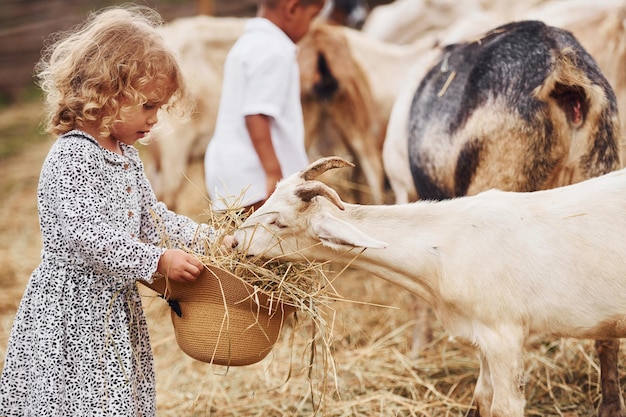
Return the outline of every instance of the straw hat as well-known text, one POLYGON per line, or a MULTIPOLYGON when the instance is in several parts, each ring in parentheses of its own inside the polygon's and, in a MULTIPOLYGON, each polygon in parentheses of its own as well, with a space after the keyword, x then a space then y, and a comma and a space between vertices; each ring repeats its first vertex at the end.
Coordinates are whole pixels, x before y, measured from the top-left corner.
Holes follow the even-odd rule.
POLYGON ((157 277, 152 284, 142 281, 138 281, 164 296, 171 308, 171 318, 175 333, 177 344, 186 354, 199 361, 228 366, 242 366, 258 362, 268 355, 276 341, 286 317, 295 311, 295 307, 284 304, 271 299, 232 273, 214 266, 208 266, 193 283, 181 283, 157 277))

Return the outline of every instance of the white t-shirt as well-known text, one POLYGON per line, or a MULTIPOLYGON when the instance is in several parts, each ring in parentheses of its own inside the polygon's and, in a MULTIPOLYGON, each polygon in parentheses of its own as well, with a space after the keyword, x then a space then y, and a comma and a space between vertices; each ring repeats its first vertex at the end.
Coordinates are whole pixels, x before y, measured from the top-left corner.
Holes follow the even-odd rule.
POLYGON ((263 114, 272 117, 271 128, 272 142, 285 177, 306 167, 308 162, 304 141, 304 132, 300 94, 299 66, 296 59, 297 47, 278 27, 265 18, 252 18, 246 24, 245 31, 229 52, 225 63, 222 90, 215 132, 207 148, 205 156, 205 177, 207 189, 215 209, 223 209, 235 205, 245 206, 266 199, 266 177, 245 125, 245 115, 263 114))

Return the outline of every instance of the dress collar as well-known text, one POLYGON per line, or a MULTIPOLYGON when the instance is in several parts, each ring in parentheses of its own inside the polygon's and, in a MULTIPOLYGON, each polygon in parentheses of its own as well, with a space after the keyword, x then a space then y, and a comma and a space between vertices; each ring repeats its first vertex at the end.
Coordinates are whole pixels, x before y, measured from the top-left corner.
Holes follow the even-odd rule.
POLYGON ((122 156, 101 146, 95 138, 89 134, 81 130, 76 129, 66 133, 61 136, 60 139, 67 137, 79 137, 87 140, 97 146, 101 150, 104 157, 108 162, 119 164, 128 163, 129 161, 134 163, 138 155, 138 152, 136 148, 120 142, 119 144, 123 152, 122 156))

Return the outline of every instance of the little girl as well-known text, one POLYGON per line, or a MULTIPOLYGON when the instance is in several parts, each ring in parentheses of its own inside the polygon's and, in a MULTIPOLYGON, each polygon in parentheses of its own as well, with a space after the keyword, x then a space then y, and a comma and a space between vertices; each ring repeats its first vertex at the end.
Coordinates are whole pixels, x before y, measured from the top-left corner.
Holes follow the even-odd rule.
POLYGON ((162 107, 187 111, 186 91, 177 61, 155 29, 162 22, 155 11, 139 7, 118 7, 92 14, 84 24, 60 38, 44 53, 35 70, 48 103, 48 132, 58 136, 43 165, 38 188, 39 221, 43 239, 42 261, 30 278, 13 324, 0 384, 0 416, 155 416, 155 380, 149 337, 136 280, 151 281, 156 271, 176 281, 193 281, 204 267, 199 260, 176 246, 199 250, 207 228, 169 210, 157 200, 143 172, 143 167, 133 143, 147 136, 157 121, 157 113, 162 107))

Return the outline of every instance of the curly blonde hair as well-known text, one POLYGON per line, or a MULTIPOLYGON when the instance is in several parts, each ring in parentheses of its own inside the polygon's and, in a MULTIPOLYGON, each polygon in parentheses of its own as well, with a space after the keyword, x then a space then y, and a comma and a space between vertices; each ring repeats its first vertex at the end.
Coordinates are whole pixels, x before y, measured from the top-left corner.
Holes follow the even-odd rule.
POLYGON ((110 7, 90 14, 86 21, 72 30, 53 35, 35 68, 38 85, 43 89, 46 101, 46 131, 57 136, 82 126, 97 126, 101 134, 108 135, 113 124, 126 109, 146 103, 147 99, 142 93, 148 84, 157 85, 157 96, 167 103, 163 108, 170 112, 174 109, 179 109, 181 115, 191 108, 191 103, 177 59, 176 53, 167 46, 157 29, 163 22, 159 14, 150 8, 139 6, 110 7))

